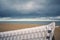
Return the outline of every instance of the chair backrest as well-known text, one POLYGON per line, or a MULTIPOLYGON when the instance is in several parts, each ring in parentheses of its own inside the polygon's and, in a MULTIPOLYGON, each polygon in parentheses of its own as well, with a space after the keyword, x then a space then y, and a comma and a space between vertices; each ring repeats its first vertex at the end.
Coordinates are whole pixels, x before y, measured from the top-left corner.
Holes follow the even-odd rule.
POLYGON ((47 25, 39 26, 36 27, 23 29, 17 30, 12 31, 0 32, 0 40, 52 40, 53 34, 54 34, 55 26, 55 22, 52 23, 47 25))

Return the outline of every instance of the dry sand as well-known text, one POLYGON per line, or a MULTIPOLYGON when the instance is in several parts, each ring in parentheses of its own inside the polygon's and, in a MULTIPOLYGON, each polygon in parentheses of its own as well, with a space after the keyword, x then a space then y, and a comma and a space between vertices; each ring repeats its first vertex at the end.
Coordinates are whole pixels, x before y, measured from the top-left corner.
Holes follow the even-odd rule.
MULTIPOLYGON (((20 29, 25 28, 29 28, 33 27, 40 26, 40 24, 0 24, 0 32, 7 31, 20 29)), ((58 27, 55 29, 54 38, 55 36, 55 40, 60 40, 60 27, 58 27)))
POLYGON ((29 28, 33 27, 40 26, 39 24, 0 24, 0 32, 13 30, 21 29, 25 28, 29 28))
POLYGON ((59 27, 55 29, 55 34, 54 32, 55 40, 60 40, 60 27, 59 27))

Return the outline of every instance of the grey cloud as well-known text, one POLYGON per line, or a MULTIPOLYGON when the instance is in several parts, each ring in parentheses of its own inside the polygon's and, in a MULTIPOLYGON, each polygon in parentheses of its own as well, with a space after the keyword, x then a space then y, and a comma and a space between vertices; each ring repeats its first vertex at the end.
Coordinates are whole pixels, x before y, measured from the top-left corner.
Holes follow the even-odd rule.
POLYGON ((23 18, 26 17, 27 18, 27 17, 41 17, 42 16, 43 17, 43 16, 60 16, 60 0, 0 0, 0 17, 20 17, 20 18, 23 18), (21 10, 21 9, 19 9, 20 7, 18 8, 20 11, 16 11, 16 9, 14 9, 14 7, 11 7, 16 4, 16 7, 21 5, 27 3, 31 1, 31 2, 35 2, 34 7, 33 7, 33 10, 30 11, 30 10, 29 11, 28 10, 27 11, 26 10, 21 10), (27 12, 25 13, 25 11, 27 12), (21 12, 21 11, 23 11, 21 12), (27 14, 26 13, 27 13, 27 14))

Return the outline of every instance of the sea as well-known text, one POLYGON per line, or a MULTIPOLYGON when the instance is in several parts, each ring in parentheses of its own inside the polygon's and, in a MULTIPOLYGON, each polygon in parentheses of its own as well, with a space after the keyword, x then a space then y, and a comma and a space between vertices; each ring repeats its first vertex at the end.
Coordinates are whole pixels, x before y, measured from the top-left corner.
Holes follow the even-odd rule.
MULTIPOLYGON (((54 22, 52 21, 0 21, 0 23, 6 23, 17 24, 40 24, 44 25, 54 22)), ((59 25, 60 27, 60 21, 54 21, 58 27, 59 25)))

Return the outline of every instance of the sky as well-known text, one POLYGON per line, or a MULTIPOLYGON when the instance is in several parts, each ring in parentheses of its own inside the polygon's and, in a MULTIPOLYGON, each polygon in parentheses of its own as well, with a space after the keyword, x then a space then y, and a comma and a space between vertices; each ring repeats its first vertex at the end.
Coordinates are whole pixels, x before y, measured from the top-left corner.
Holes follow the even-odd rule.
POLYGON ((38 21, 47 21, 45 20, 50 21, 60 21, 60 0, 0 0, 0 21, 3 21, 1 20, 6 21, 11 20, 9 21, 17 19, 15 20, 17 21, 22 20, 25 21, 23 20, 27 21, 29 20, 33 21, 31 20, 38 21))

